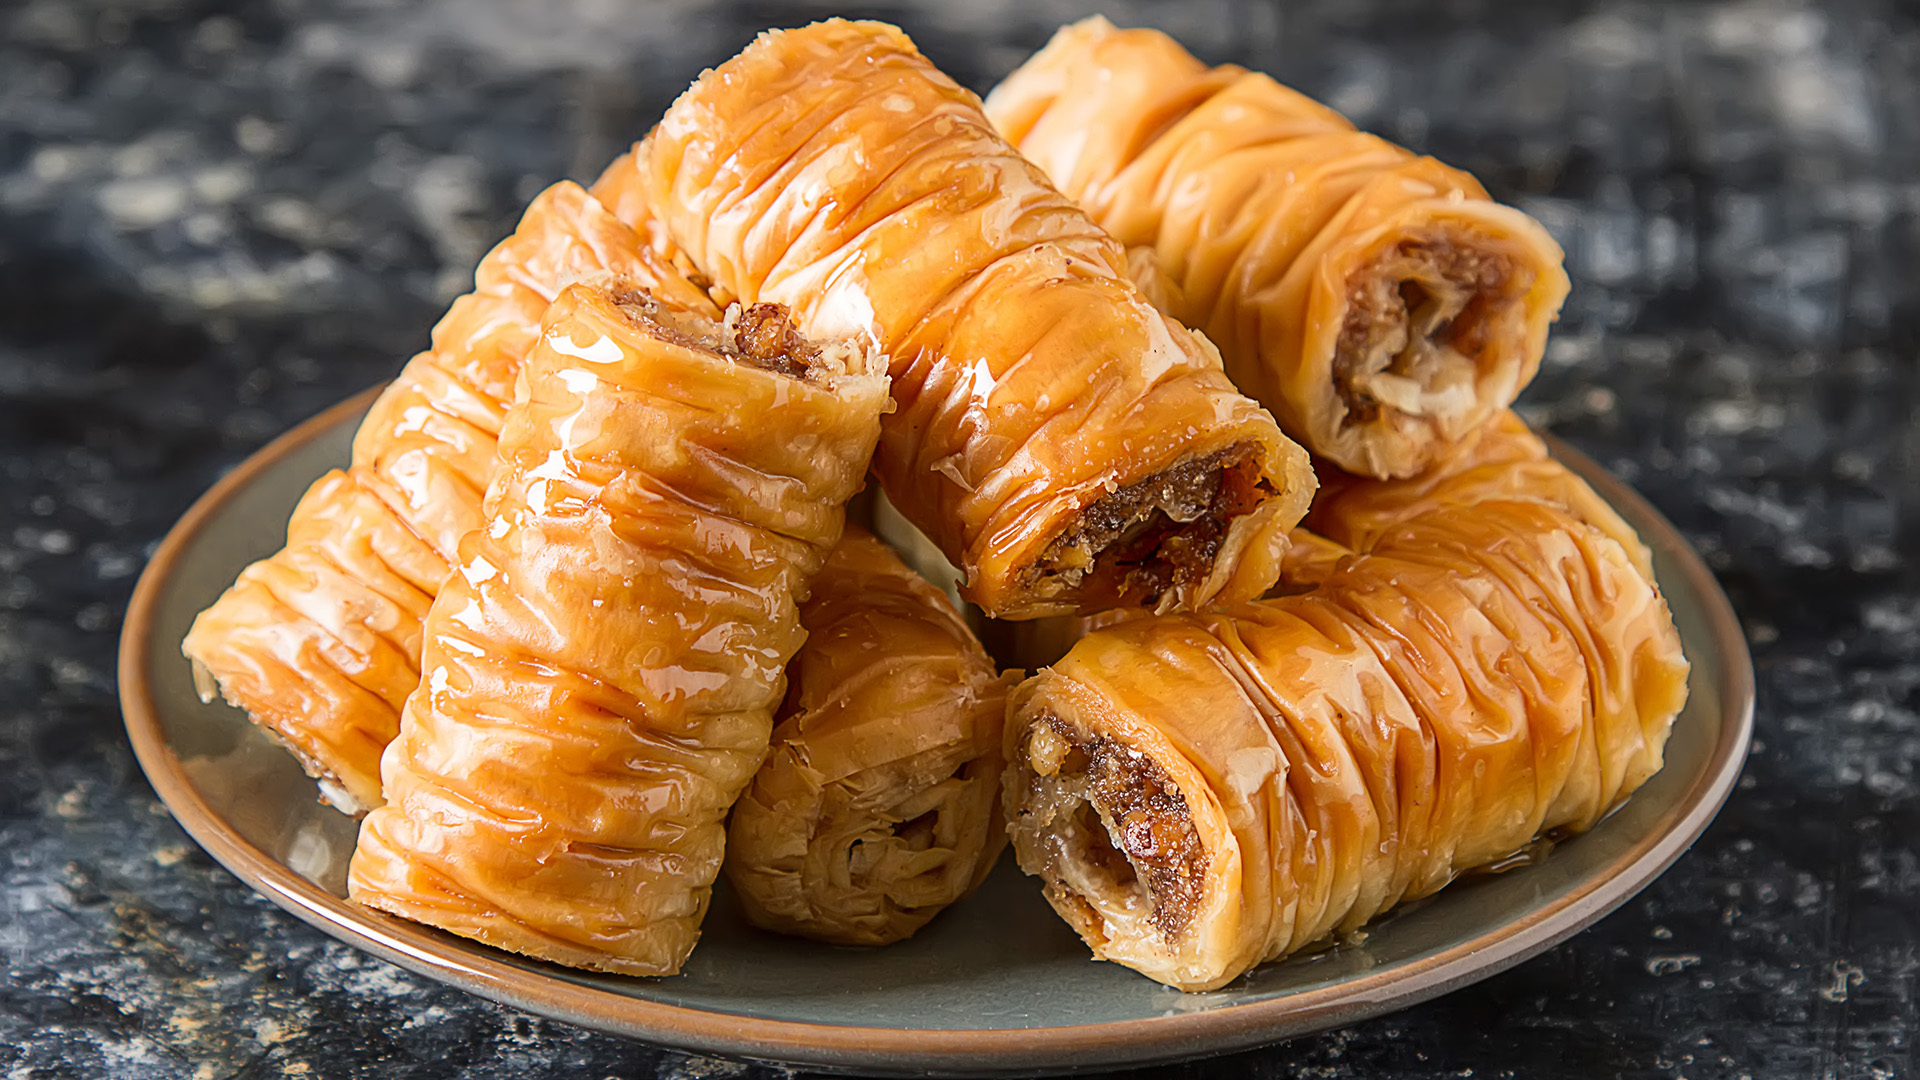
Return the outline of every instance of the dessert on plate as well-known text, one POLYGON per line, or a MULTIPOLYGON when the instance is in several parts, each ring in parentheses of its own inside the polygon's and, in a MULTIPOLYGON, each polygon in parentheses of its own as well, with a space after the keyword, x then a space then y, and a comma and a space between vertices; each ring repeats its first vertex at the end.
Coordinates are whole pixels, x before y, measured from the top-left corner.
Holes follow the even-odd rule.
POLYGON ((1333 110, 1263 74, 1232 65, 1207 67, 1158 30, 1120 30, 1096 16, 1067 27, 988 96, 985 109, 1009 140, 1130 250, 1135 277, 1165 311, 1213 339, 1237 385, 1271 409, 1283 428, 1315 454, 1357 474, 1396 478, 1418 473, 1508 405, 1538 370, 1548 330, 1569 288, 1560 249, 1540 224, 1516 209, 1495 203, 1472 176, 1358 130, 1333 110))
POLYGON ((799 615, 809 637, 788 668, 788 694, 774 731, 772 752, 732 811, 724 869, 753 924, 841 944, 880 945, 905 938, 981 883, 1007 843, 999 796, 1006 695, 1018 672, 1002 676, 948 599, 870 533, 852 525, 821 570, 799 615))
POLYGON ((348 889, 357 902, 517 952, 583 968, 646 975, 674 974, 694 945, 723 853, 726 814, 765 758, 788 661, 805 640, 797 605, 843 531, 845 502, 861 487, 887 401, 884 359, 861 343, 807 340, 775 305, 730 306, 723 321, 673 309, 632 283, 573 284, 551 305, 504 426, 481 524, 462 539, 457 563, 424 622, 423 676, 381 761, 385 802, 363 820, 348 889))
POLYGON ((1183 611, 1258 595, 1274 582, 1288 530, 1304 511, 1314 482, 1304 453, 1228 380, 1208 342, 1155 309, 1127 277, 1124 250, 991 127, 976 98, 928 63, 901 32, 885 24, 831 20, 796 30, 770 32, 701 78, 669 108, 634 165, 650 169, 650 204, 672 242, 732 297, 785 303, 810 333, 865 336, 890 355, 896 411, 886 418, 873 471, 893 504, 967 574, 961 593, 992 617, 1029 618, 1122 606, 1183 611))
POLYGON ((291 749, 339 809, 364 814, 348 884, 358 903, 527 956, 615 974, 669 975, 682 969, 723 871, 755 925, 838 944, 880 946, 910 936, 978 886, 1006 845, 1092 952, 1185 991, 1218 988, 1260 964, 1352 936, 1379 914, 1539 842, 1589 829, 1654 774, 1685 696, 1688 665, 1644 544, 1507 408, 1534 372, 1567 283, 1552 238, 1463 173, 1386 143, 1262 74, 1201 64, 1166 36, 1090 20, 1067 28, 981 104, 889 25, 834 19, 761 37, 700 79, 588 189, 564 181, 540 195, 359 428, 350 466, 321 478, 293 512, 286 549, 244 570, 184 641, 204 694, 221 693, 291 749), (965 612, 847 514, 868 477, 961 575, 965 612), (981 638, 1046 648, 1039 672, 1003 672, 981 638))

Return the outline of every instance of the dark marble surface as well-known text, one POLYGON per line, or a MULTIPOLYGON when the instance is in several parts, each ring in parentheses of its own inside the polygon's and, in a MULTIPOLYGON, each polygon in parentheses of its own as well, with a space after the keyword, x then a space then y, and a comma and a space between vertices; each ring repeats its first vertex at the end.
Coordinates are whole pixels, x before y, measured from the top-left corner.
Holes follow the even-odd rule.
MULTIPOLYGON (((185 0, 10 0, 0 6, 0 875, 0 1075, 39 1077, 716 1077, 769 1071, 667 1053, 500 1009, 355 953, 277 912, 199 852, 156 801, 134 764, 118 719, 112 662, 123 606, 150 547, 199 490, 279 430, 396 369, 527 197, 557 175, 590 176, 691 77, 763 28, 831 13, 827 4, 674 0, 283 0, 247 6, 185 0)), ((1194 1076, 1899 1077, 1915 1075, 1920 983, 1920 60, 1920 18, 1894 3, 1329 3, 1316 7, 1208 0, 1159 6, 1115 0, 1110 16, 1170 28, 1204 56, 1264 66, 1390 136, 1466 167, 1546 222, 1567 247, 1576 289, 1525 410, 1635 483, 1706 552, 1743 617, 1759 671, 1758 736, 1746 775, 1718 822, 1670 874, 1596 928, 1518 969, 1419 1008, 1337 1032, 1168 1072, 1194 1076)), ((1087 4, 1062 0, 945 1, 838 9, 899 20, 961 81, 983 89, 1087 4)))

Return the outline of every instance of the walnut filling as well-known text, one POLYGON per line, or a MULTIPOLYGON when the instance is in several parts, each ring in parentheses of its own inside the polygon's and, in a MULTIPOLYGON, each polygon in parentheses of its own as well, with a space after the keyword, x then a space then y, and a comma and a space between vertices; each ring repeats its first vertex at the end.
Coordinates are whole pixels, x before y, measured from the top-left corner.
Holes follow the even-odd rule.
POLYGON ((1169 590, 1196 587, 1206 579, 1235 519, 1257 506, 1273 489, 1260 476, 1253 443, 1242 443, 1181 464, 1169 470, 1114 491, 1082 510, 1078 524, 1052 541, 1037 562, 1023 569, 1024 582, 1038 597, 1055 598, 1077 591, 1084 602, 1105 602, 1110 606, 1151 604, 1169 590))
POLYGON ((1058 717, 1044 713, 1030 729, 1025 754, 1034 773, 1033 792, 1015 828, 1035 830, 1047 852, 1041 871, 1049 897, 1080 915, 1078 930, 1095 941, 1121 941, 1129 936, 1124 925, 1109 933, 1108 923, 1136 923, 1142 918, 1168 942, 1177 942, 1191 926, 1201 906, 1209 860, 1182 792, 1154 760, 1104 735, 1077 733, 1058 717))
POLYGON ((790 312, 782 305, 759 303, 744 308, 734 305, 727 309, 727 324, 731 329, 740 358, 756 366, 785 375, 805 378, 819 361, 821 350, 802 336, 792 322, 790 312))
POLYGON ((723 323, 662 306, 647 290, 629 287, 613 294, 614 302, 636 327, 671 344, 708 353, 737 363, 805 380, 820 375, 823 349, 803 337, 794 325, 789 310, 782 305, 762 303, 743 308, 736 304, 728 308, 723 323))
POLYGON ((1373 423, 1385 409, 1444 422, 1463 416, 1478 405, 1475 383, 1481 367, 1520 325, 1519 301, 1533 285, 1534 274, 1495 246, 1462 244, 1445 232, 1436 232, 1403 240, 1349 277, 1349 305, 1335 348, 1332 375, 1336 390, 1347 410, 1342 426, 1373 423))

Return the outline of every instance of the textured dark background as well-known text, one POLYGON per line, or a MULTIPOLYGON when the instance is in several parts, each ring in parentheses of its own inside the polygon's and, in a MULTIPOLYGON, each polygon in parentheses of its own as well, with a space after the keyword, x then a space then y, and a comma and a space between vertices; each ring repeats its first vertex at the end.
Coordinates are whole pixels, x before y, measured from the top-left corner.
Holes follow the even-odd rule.
MULTIPOLYGON (((895 19, 960 80, 984 90, 1064 21, 1095 9, 1076 0, 952 0, 881 6, 673 0, 280 0, 248 6, 166 0, 0 1, 0 875, 0 1072, 7 1077, 723 1077, 767 1071, 662 1052, 494 1007, 357 954, 272 909, 195 848, 150 794, 121 732, 111 665, 125 600, 151 546, 202 488, 281 429, 394 371, 528 197, 558 175, 589 178, 691 78, 765 27, 837 12, 895 19)), ((1895 4, 1691 3, 1147 3, 1113 0, 1110 17, 1169 28, 1202 55, 1270 69, 1384 134, 1462 166, 1546 222, 1567 249, 1575 290, 1524 411, 1636 483, 1705 552, 1743 616, 1759 672, 1758 735, 1745 777, 1719 820, 1674 870, 1597 928, 1513 971, 1398 1016, 1169 1073, 1253 1077, 1912 1077, 1920 1008, 1920 440, 1920 18, 1895 4)))

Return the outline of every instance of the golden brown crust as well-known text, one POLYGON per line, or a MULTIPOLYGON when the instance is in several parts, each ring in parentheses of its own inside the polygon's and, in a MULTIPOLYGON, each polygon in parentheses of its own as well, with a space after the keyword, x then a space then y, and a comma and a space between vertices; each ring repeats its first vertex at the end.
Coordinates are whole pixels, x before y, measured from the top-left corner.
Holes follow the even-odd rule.
MULTIPOLYGON (((1520 498, 1540 500, 1565 509, 1620 543, 1643 576, 1652 581, 1651 555, 1632 528, 1580 477, 1551 457, 1546 446, 1513 412, 1505 411, 1426 472, 1402 480, 1379 480, 1354 476, 1324 463, 1320 469, 1322 489, 1302 526, 1332 543, 1366 551, 1391 527, 1441 507, 1466 507, 1489 500, 1520 498)), ((1313 552, 1290 550, 1283 582, 1302 582, 1295 568, 1313 562, 1313 552)))
POLYGON ((650 169, 651 202, 671 238, 731 296, 787 303, 810 333, 867 335, 892 355, 896 412, 889 417, 874 470, 895 506, 968 574, 965 595, 993 615, 1024 619, 1125 604, 1169 610, 1258 595, 1276 576, 1286 529, 1303 513, 1312 483, 1303 453, 1227 381, 1209 344, 1152 308, 1126 276, 1125 252, 992 131, 975 98, 929 65, 899 31, 881 24, 834 21, 768 34, 696 83, 669 111, 636 161, 650 169), (1154 509, 1192 496, 1176 487, 1225 493, 1189 522, 1154 509), (1122 559, 1104 551, 1138 527, 1154 542, 1122 559), (1171 477, 1209 461, 1215 475, 1191 484, 1171 477), (1155 496, 1116 515, 1117 504, 1150 489, 1155 496))
POLYGON ((579 186, 562 182, 535 198, 515 233, 481 260, 473 292, 457 300, 434 331, 432 348, 413 359, 377 400, 355 437, 351 467, 330 473, 311 488, 293 513, 285 549, 243 571, 233 587, 197 619, 182 647, 201 675, 295 752, 330 802, 346 812, 363 811, 381 803, 378 755, 397 730, 400 707, 419 679, 420 622, 450 569, 458 539, 480 522, 482 496, 493 470, 495 445, 522 361, 536 339, 542 312, 570 281, 616 272, 647 286, 670 308, 717 314, 710 301, 579 186))
POLYGON ((1667 734, 1686 697, 1687 664, 1664 601, 1618 542, 1547 499, 1489 497, 1472 503, 1439 502, 1382 530, 1360 554, 1335 548, 1311 592, 1195 616, 1134 618, 1082 638, 1060 663, 1018 688, 1009 718, 1008 814, 1022 867, 1046 880, 1049 900, 1100 955, 1187 990, 1216 988, 1257 964, 1354 930, 1382 911, 1528 846, 1544 832, 1588 829, 1658 769, 1667 734))
POLYGON ((979 884, 1006 843, 998 796, 1006 692, 1020 673, 1001 676, 947 599, 871 535, 852 527, 814 580, 800 617, 809 639, 789 666, 789 691, 774 734, 772 752, 732 812, 725 869, 751 921, 761 927, 841 944, 878 945, 904 939, 979 884))
POLYGON ((1234 379, 1315 454, 1365 476, 1396 477, 1418 473, 1512 401, 1537 370, 1547 331, 1568 289, 1560 250, 1536 221, 1491 200, 1473 177, 1355 130, 1342 116, 1267 77, 1232 65, 1209 69, 1157 30, 1120 30, 1097 17, 1067 27, 990 95, 985 108, 1003 133, 1130 249, 1132 270, 1157 305, 1215 340, 1234 379))
POLYGON ((728 347, 725 326, 670 325, 637 290, 573 285, 553 303, 502 435, 484 523, 462 540, 460 569, 448 579, 426 619, 421 681, 381 764, 387 802, 365 818, 348 883, 355 901, 514 951, 569 965, 632 974, 672 974, 693 946, 721 860, 724 816, 764 758, 787 662, 804 638, 796 605, 842 529, 844 503, 861 485, 887 399, 883 360, 855 349, 841 371, 801 380, 776 371, 795 358, 728 347))

